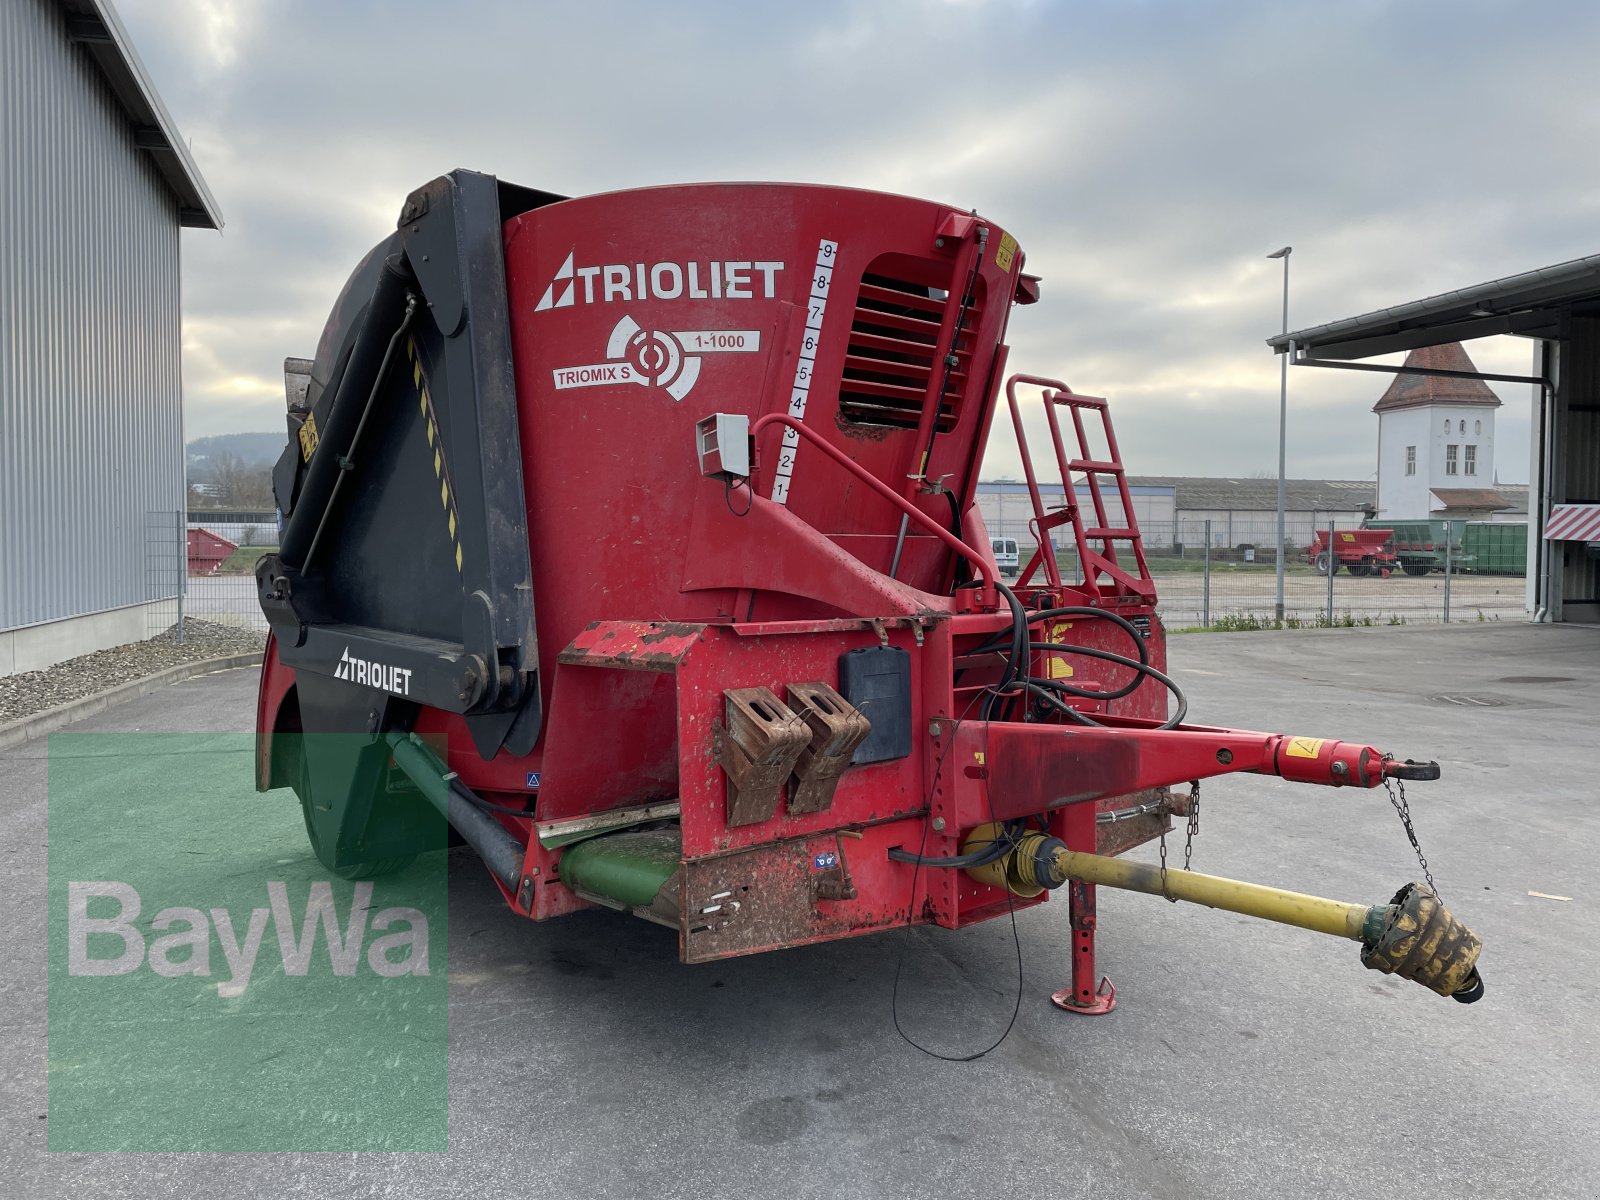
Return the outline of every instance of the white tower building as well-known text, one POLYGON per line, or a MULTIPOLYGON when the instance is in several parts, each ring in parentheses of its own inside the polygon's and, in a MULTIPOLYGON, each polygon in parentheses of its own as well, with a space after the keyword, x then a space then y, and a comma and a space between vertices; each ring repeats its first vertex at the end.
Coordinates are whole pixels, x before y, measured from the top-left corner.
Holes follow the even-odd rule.
MULTIPOLYGON (((1508 503, 1495 489, 1494 420, 1501 402, 1483 380, 1403 373, 1398 375, 1372 410, 1379 415, 1377 519, 1398 520, 1441 518, 1460 520, 1485 518, 1508 503)), ((1459 342, 1411 350, 1403 365, 1425 369, 1476 372, 1476 368, 1459 342)))

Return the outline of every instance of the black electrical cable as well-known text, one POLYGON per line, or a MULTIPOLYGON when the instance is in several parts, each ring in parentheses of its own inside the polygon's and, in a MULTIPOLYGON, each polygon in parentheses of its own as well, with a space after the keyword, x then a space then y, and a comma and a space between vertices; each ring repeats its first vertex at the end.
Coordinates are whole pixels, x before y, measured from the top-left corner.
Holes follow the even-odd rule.
POLYGON ((1011 629, 1012 651, 1006 662, 1001 681, 985 706, 985 720, 993 719, 996 708, 995 701, 1009 688, 1026 668, 1028 660, 1028 625, 1024 607, 1011 589, 997 580, 995 586, 1012 610, 1012 624, 1011 629))
MULTIPOLYGON (((979 654, 997 650, 1003 638, 1010 636, 1013 647, 1000 683, 993 689, 996 694, 1012 694, 1020 674, 1016 662, 1026 663, 1034 652, 1070 654, 1099 659, 1123 666, 1135 672, 1135 678, 1122 688, 1108 692, 1074 687, 1037 679, 1031 681, 1075 697, 1102 701, 1122 698, 1132 693, 1148 679, 1157 681, 1173 695, 1176 705, 1174 713, 1157 728, 1174 729, 1186 718, 1188 708, 1186 695, 1178 684, 1149 663, 1149 652, 1143 637, 1133 624, 1118 614, 1101 609, 1084 606, 1065 606, 1026 613, 1010 589, 996 582, 1013 611, 1013 623, 1009 630, 994 634, 970 653, 979 654), (1017 629, 1060 616, 1082 616, 1108 619, 1125 630, 1133 640, 1139 656, 1137 661, 1111 651, 1068 643, 1034 643, 1029 636, 1018 640, 1017 629)), ((1079 724, 1101 726, 1101 722, 1055 700, 1051 706, 1079 724)), ((994 710, 992 701, 987 713, 992 717, 994 710)))
POLYGON ((725 505, 732 514, 736 517, 742 518, 748 515, 753 505, 754 494, 747 477, 736 484, 729 478, 724 478, 724 493, 725 505), (740 487, 747 489, 747 500, 743 509, 735 509, 731 499, 732 493, 740 487))
POLYGON ((985 865, 1000 858, 1010 846, 1008 841, 996 839, 986 849, 968 854, 944 857, 930 857, 908 851, 900 847, 892 847, 886 854, 891 860, 921 867, 962 869, 985 865))
MULTIPOLYGON (((921 867, 914 863, 905 933, 897 959, 891 998, 891 1015, 896 1032, 910 1046, 931 1057, 947 1062, 971 1062, 987 1055, 1004 1042, 1011 1032, 1019 1015, 1024 976, 1022 947, 1016 921, 1015 900, 1008 888, 1006 892, 1017 965, 1017 981, 1013 1009, 1005 1028, 993 1042, 979 1051, 964 1055, 946 1055, 922 1045, 910 1036, 901 1025, 898 1009, 898 996, 907 947, 914 927, 916 890, 921 867)), ((928 797, 930 807, 947 755, 955 740, 955 735, 985 691, 974 696, 952 728, 945 746, 937 759, 928 797)), ((918 852, 926 848, 929 823, 924 821, 922 840, 918 852)), ((987 759, 989 722, 986 717, 984 737, 985 755, 987 759)), ((991 798, 989 802, 991 821, 995 817, 991 798)), ((1008 844, 997 839, 995 844, 1004 845, 1008 844)))
POLYGON ((450 790, 480 809, 521 818, 533 818, 534 812, 530 809, 517 809, 490 801, 469 788, 453 774, 447 780, 450 790))
MULTIPOLYGON (((1031 626, 1041 621, 1064 616, 1079 616, 1106 619, 1122 628, 1133 639, 1140 663, 1148 665, 1149 653, 1143 636, 1132 622, 1112 611, 1085 606, 1064 606, 1048 609, 1034 610, 1028 615, 1027 624, 1031 626)), ((997 648, 1005 633, 996 633, 972 653, 984 653, 997 648)))
MULTIPOLYGON (((945 489, 951 512, 950 533, 959 540, 965 541, 960 502, 955 492, 945 489)), ((953 583, 955 588, 959 589, 970 584, 972 577, 970 564, 964 556, 958 554, 954 556, 954 572, 953 583)))
MULTIPOLYGON (((1187 714, 1187 698, 1181 687, 1163 672, 1147 663, 1141 664, 1113 652, 1095 648, 1052 643, 1030 643, 1030 650, 1071 654, 1109 661, 1136 671, 1140 683, 1146 678, 1155 680, 1170 691, 1178 705, 1175 714, 1159 728, 1175 728, 1187 714)), ((1069 695, 1094 699, 1116 699, 1131 693, 1139 684, 1112 692, 1081 689, 1052 680, 1033 680, 1069 695)))
POLYGON ((1022 822, 1007 822, 1004 828, 1006 837, 993 840, 986 849, 966 854, 943 857, 925 856, 905 850, 901 847, 892 847, 886 854, 891 860, 925 867, 961 869, 985 865, 998 859, 1015 844, 1015 840, 1026 827, 1022 822))

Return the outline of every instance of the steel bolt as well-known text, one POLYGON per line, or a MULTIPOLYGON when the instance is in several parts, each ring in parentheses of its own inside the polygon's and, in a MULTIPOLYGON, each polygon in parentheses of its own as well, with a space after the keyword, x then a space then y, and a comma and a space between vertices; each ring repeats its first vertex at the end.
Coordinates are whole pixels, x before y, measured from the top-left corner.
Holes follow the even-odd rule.
POLYGON ((933 817, 931 824, 933 829, 937 832, 942 832, 946 827, 946 820, 942 817, 933 817))

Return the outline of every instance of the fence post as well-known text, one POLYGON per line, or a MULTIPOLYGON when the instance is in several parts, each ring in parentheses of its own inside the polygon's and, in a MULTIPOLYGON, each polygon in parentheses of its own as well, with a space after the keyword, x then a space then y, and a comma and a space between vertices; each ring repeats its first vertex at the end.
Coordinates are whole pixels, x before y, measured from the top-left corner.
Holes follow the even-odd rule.
POLYGON ((1326 612, 1328 625, 1332 628, 1334 617, 1334 580, 1339 565, 1335 549, 1335 517, 1330 513, 1327 535, 1327 547, 1328 559, 1326 612))
POLYGON ((1205 628, 1211 628, 1211 553, 1212 521, 1208 518, 1204 523, 1203 580, 1201 625, 1205 628))
POLYGON ((187 530, 186 513, 182 511, 175 511, 175 525, 178 544, 177 607, 177 640, 180 645, 184 642, 185 629, 184 624, 185 616, 184 607, 187 578, 187 530))
POLYGON ((1446 520, 1444 524, 1445 556, 1443 598, 1443 623, 1450 623, 1451 580, 1452 576, 1452 522, 1446 520))

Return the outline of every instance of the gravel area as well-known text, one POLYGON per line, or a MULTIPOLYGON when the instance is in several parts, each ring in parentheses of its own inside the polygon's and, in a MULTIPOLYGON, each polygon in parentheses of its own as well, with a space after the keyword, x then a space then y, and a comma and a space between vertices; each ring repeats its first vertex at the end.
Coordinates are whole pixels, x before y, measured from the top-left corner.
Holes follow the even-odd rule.
POLYGON ((233 654, 259 653, 265 645, 265 633, 191 619, 185 621, 183 643, 178 642, 175 626, 149 640, 135 642, 71 659, 42 670, 0 677, 0 725, 142 678, 180 664, 233 654))

